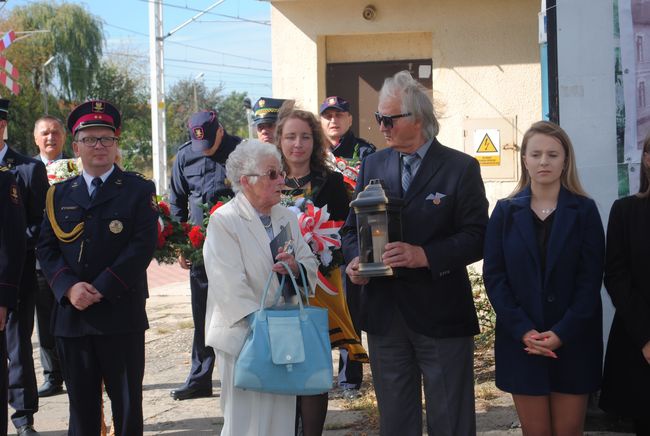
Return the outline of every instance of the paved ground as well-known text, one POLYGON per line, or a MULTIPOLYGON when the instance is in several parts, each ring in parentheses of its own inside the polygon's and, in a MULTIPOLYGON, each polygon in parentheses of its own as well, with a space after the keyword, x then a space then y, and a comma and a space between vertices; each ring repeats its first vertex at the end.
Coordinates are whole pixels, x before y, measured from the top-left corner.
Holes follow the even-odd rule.
MULTIPOLYGON (((159 266, 155 263, 149 268, 150 298, 148 304, 148 311, 151 327, 146 336, 146 352, 147 358, 144 382, 144 399, 145 435, 166 435, 181 436, 218 434, 223 422, 219 401, 219 377, 216 369, 214 375, 214 393, 211 398, 180 401, 172 400, 168 392, 183 382, 189 370, 192 328, 188 274, 177 266, 159 266)), ((477 426, 480 434, 492 436, 522 434, 516 426, 516 414, 509 396, 501 393, 488 382, 477 386, 477 426)), ((325 434, 329 436, 359 435, 376 436, 376 414, 372 410, 372 394, 350 406, 344 400, 335 398, 330 401, 325 434)), ((40 400, 40 411, 35 416, 35 426, 41 435, 58 436, 66 434, 68 422, 68 404, 66 394, 40 400)), ((33 338, 37 377, 40 386, 42 376, 36 334, 33 338)), ((611 435, 623 433, 590 432, 591 435, 611 435)), ((110 414, 109 402, 106 396, 106 413, 110 414)), ((338 362, 338 353, 334 352, 334 361, 338 362)), ((10 422, 10 434, 16 434, 10 422)), ((364 391, 371 392, 369 382, 364 391)))

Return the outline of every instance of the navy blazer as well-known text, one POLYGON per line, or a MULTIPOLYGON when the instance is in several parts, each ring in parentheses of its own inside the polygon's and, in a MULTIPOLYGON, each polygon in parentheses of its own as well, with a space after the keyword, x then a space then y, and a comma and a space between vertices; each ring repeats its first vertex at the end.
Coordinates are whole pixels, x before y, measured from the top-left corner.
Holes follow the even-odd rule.
MULTIPOLYGON (((25 208, 27 246, 27 250, 34 250, 39 235, 40 227, 43 218, 43 213, 45 202, 45 198, 49 185, 46 169, 42 161, 25 156, 8 147, 7 151, 4 158, 5 165, 11 172, 14 176, 18 184, 25 208)), ((34 269, 33 265, 25 265, 25 269, 34 269)), ((31 258, 33 260, 33 251, 31 258)))
POLYGON ((135 173, 124 172, 115 166, 114 170, 97 192, 94 202, 90 200, 86 183, 81 175, 54 185, 54 214, 58 224, 64 232, 69 232, 79 223, 84 222, 84 229, 80 237, 71 242, 64 242, 58 239, 53 230, 49 216, 45 216, 37 249, 37 254, 43 272, 57 300, 52 320, 54 336, 75 337, 87 335, 116 334, 142 332, 148 327, 145 309, 145 301, 148 296, 146 270, 151 260, 157 241, 157 221, 158 215, 154 183, 135 173), (103 300, 81 311, 71 305, 65 294, 72 285, 82 281, 90 283, 103 295, 103 300))
MULTIPOLYGON (((395 308, 399 309, 407 325, 416 332, 432 337, 453 337, 470 336, 478 333, 479 328, 466 266, 481 259, 484 235, 488 218, 488 204, 478 162, 466 154, 442 145, 435 138, 405 194, 402 214, 403 242, 423 247, 430 268, 402 269, 398 278, 371 278, 369 284, 362 288, 359 327, 372 334, 385 334, 389 328, 395 308), (430 199, 437 194, 440 201, 430 199)), ((389 147, 368 156, 362 161, 354 197, 373 179, 382 179, 389 196, 401 198, 400 154, 389 147)), ((351 208, 343 233, 344 254, 348 262, 358 255, 355 211, 351 208)))
POLYGON ((486 289, 497 316, 495 347, 497 387, 516 394, 545 395, 552 391, 579 394, 595 391, 599 387, 602 359, 602 314, 600 294, 605 250, 604 233, 599 213, 593 200, 572 193, 563 187, 560 191, 551 232, 547 245, 546 269, 542 271, 539 245, 535 228, 533 212, 530 206, 531 192, 529 187, 513 197, 498 201, 491 217, 486 235, 483 272, 486 289), (558 359, 528 355, 524 350, 523 335, 534 328, 540 332, 552 330, 564 343, 556 352, 558 359))

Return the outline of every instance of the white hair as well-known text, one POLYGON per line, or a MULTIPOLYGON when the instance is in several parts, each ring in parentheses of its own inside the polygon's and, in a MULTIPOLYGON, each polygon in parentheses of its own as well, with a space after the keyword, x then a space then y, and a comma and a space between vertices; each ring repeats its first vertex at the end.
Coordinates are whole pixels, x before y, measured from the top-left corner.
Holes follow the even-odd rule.
MULTIPOLYGON (((263 142, 255 139, 242 141, 229 156, 226 162, 226 174, 231 183, 232 188, 235 193, 239 192, 241 188, 240 180, 243 175, 259 173, 261 162, 265 159, 271 157, 277 160, 279 166, 282 166, 280 153, 275 145, 263 142)), ((254 185, 257 181, 257 177, 250 177, 249 182, 254 185)))

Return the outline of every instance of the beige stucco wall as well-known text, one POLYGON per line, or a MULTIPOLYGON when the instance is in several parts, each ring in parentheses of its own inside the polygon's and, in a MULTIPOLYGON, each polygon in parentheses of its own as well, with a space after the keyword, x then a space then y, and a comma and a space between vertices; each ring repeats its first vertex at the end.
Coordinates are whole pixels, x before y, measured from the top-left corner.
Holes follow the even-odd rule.
MULTIPOLYGON (((523 132, 533 122, 541 118, 541 82, 537 36, 537 15, 540 0, 331 0, 327 2, 312 0, 272 1, 272 34, 273 92, 276 96, 296 98, 306 108, 316 111, 319 103, 325 96, 325 68, 328 62, 358 62, 403 59, 431 58, 433 63, 433 95, 441 122, 440 142, 455 148, 463 149, 463 121, 467 118, 507 118, 516 120, 516 143, 520 142, 523 132), (362 16, 362 9, 371 3, 377 10, 375 21, 365 21, 362 16)), ((495 182, 488 184, 490 203, 507 194, 513 187, 512 183, 495 182)))

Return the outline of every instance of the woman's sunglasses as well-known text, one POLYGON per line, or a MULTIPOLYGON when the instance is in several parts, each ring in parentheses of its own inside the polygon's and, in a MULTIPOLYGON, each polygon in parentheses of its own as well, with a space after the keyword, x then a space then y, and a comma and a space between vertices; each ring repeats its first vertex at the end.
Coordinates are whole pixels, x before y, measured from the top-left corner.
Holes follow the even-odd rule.
POLYGON ((276 169, 271 169, 266 172, 267 173, 257 174, 245 174, 245 176, 254 176, 259 177, 268 176, 270 180, 275 180, 279 177, 286 178, 286 171, 280 171, 276 169))
POLYGON ((398 118, 410 116, 412 115, 411 113, 407 113, 392 115, 383 115, 378 112, 375 112, 375 116, 377 123, 381 126, 382 122, 386 128, 392 128, 393 126, 393 120, 398 118))

